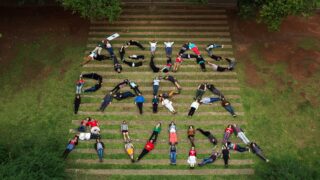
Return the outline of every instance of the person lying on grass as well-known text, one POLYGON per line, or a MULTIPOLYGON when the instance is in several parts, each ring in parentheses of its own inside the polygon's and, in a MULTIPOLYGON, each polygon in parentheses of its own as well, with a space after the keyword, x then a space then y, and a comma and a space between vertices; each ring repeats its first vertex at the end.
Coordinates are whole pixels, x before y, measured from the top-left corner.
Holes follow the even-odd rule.
POLYGON ((196 158, 197 154, 194 146, 192 146, 189 152, 189 155, 187 161, 189 165, 190 169, 194 169, 195 165, 197 162, 197 156, 196 158))
POLYGON ((226 128, 224 132, 224 134, 222 144, 226 144, 229 140, 229 139, 233 132, 233 129, 231 124, 229 124, 226 128))
POLYGON ((75 148, 78 144, 79 136, 77 135, 75 135, 73 139, 69 140, 69 141, 65 150, 62 156, 62 157, 65 161, 67 157, 70 152, 74 149, 75 149, 75 148))
POLYGON ((245 147, 243 147, 235 143, 233 143, 229 141, 224 145, 230 150, 234 150, 235 151, 242 152, 249 151, 249 148, 245 147))
POLYGON ((190 109, 188 115, 190 117, 192 117, 194 113, 199 107, 200 103, 199 104, 199 99, 198 99, 193 102, 192 103, 190 106, 190 109))
POLYGON ((127 125, 126 121, 123 121, 121 125, 121 134, 122 132, 124 142, 126 142, 130 141, 130 139, 128 129, 128 123, 127 125))
POLYGON ((234 117, 238 117, 237 116, 234 111, 233 106, 232 108, 231 103, 224 98, 221 98, 221 104, 225 109, 226 110, 234 117))
POLYGON ((153 95, 156 96, 157 96, 159 88, 160 82, 161 81, 157 75, 153 80, 152 85, 153 83, 153 95))
POLYGON ((152 54, 149 65, 153 72, 156 73, 160 71, 160 68, 156 66, 154 59, 155 58, 152 54))
POLYGON ((195 135, 196 131, 193 125, 190 125, 188 128, 187 132, 187 136, 191 144, 191 146, 195 146, 194 142, 195 140, 195 135))
POLYGON ((236 137, 237 136, 240 140, 241 138, 242 142, 246 144, 247 146, 250 142, 250 141, 246 136, 244 133, 244 132, 240 127, 239 125, 233 124, 232 127, 233 130, 236 137))
POLYGON ((99 160, 99 162, 103 162, 104 151, 105 147, 104 143, 102 142, 100 138, 98 138, 97 140, 96 138, 96 143, 94 145, 94 149, 96 150, 99 160))
POLYGON ((182 62, 183 62, 183 58, 179 55, 178 55, 175 60, 174 67, 173 68, 173 72, 177 72, 180 67, 182 62))
POLYGON ((81 98, 80 94, 76 94, 74 101, 74 114, 77 114, 81 103, 81 98))
POLYGON ((159 134, 160 134, 161 130, 161 123, 159 123, 161 122, 157 123, 155 127, 154 126, 153 131, 149 139, 150 140, 148 141, 153 140, 154 144, 156 142, 159 134))
POLYGON ((213 63, 211 63, 207 61, 208 65, 210 65, 212 67, 213 71, 222 72, 226 71, 227 70, 231 71, 234 70, 236 63, 234 59, 231 59, 227 58, 224 60, 228 61, 228 66, 226 67, 219 65, 217 65, 213 63))
POLYGON ((107 107, 112 103, 113 97, 112 92, 108 92, 110 93, 107 93, 103 99, 103 100, 100 106, 99 111, 104 112, 107 107))
POLYGON ((82 89, 85 83, 85 81, 82 76, 81 74, 79 78, 79 79, 76 83, 76 94, 81 94, 82 93, 82 89))
POLYGON ((155 54, 157 43, 154 39, 153 41, 151 41, 149 42, 150 46, 150 51, 152 56, 156 55, 155 54))
POLYGON ((133 81, 129 81, 129 85, 132 90, 134 90, 135 94, 137 95, 142 94, 140 90, 139 91, 139 86, 133 81))
POLYGON ((209 139, 209 142, 213 144, 215 147, 217 145, 218 141, 216 137, 209 131, 205 131, 200 128, 197 128, 198 131, 209 139))
POLYGON ((175 42, 164 42, 166 55, 168 58, 172 56, 172 47, 174 43, 175 42))
POLYGON ((152 139, 148 141, 144 147, 144 148, 139 156, 138 155, 137 161, 139 161, 147 154, 154 149, 154 143, 155 143, 153 139, 152 139))
POLYGON ((201 99, 202 97, 205 93, 207 89, 207 84, 205 83, 201 83, 197 88, 195 95, 194 100, 201 99))
POLYGON ((158 108, 159 98, 156 96, 154 96, 152 100, 153 113, 157 113, 158 112, 158 108))
POLYGON ((142 114, 143 114, 143 105, 145 101, 144 95, 143 97, 140 93, 135 97, 135 100, 134 101, 137 106, 139 110, 139 113, 142 114))
POLYGON ((200 104, 213 104, 213 103, 221 100, 221 98, 219 97, 204 97, 200 100, 200 104))
POLYGON ((135 162, 134 157, 134 147, 131 141, 132 140, 128 140, 125 144, 124 148, 125 147, 126 154, 127 153, 130 158, 132 163, 134 163, 135 162))
MULTIPOLYGON (((179 84, 177 79, 170 75, 167 75, 162 78, 165 80, 167 80, 174 84, 177 88, 179 90, 181 90, 182 89, 180 84, 179 84)), ((160 79, 163 77, 159 76, 159 80, 160 79)))
POLYGON ((133 45, 136 46, 142 50, 146 50, 145 49, 142 44, 138 41, 132 40, 128 40, 130 41, 126 42, 126 45, 129 46, 133 45))
POLYGON ((230 154, 228 148, 224 145, 222 145, 222 157, 224 161, 224 164, 227 169, 229 161, 230 157, 230 154))
POLYGON ((261 148, 254 142, 252 142, 249 144, 250 150, 251 148, 252 153, 256 154, 258 157, 266 162, 269 162, 269 159, 266 158, 263 153, 261 148))
POLYGON ((220 153, 213 151, 211 155, 207 158, 204 158, 201 163, 198 164, 199 167, 200 165, 200 167, 205 165, 211 163, 215 162, 220 155, 220 153))
POLYGON ((176 145, 174 144, 170 144, 170 150, 169 148, 170 156, 170 165, 176 165, 177 151, 176 145))
POLYGON ((224 48, 224 45, 221 45, 213 43, 208 45, 207 46, 205 50, 209 53, 207 54, 213 59, 217 61, 219 61, 223 58, 220 56, 218 56, 213 53, 213 50, 219 48, 224 48))
POLYGON ((221 91, 216 88, 213 84, 206 84, 206 88, 214 94, 220 97, 220 98, 224 98, 224 96, 221 92, 221 91))
POLYGON ((119 90, 123 88, 129 84, 129 80, 127 79, 124 80, 115 86, 111 91, 113 94, 116 94, 119 90))
POLYGON ((165 98, 161 97, 160 100, 162 105, 168 109, 172 114, 176 114, 177 113, 172 104, 172 100, 171 102, 168 98, 165 98))
POLYGON ((169 134, 169 144, 173 144, 174 145, 178 143, 177 137, 177 133, 176 124, 172 121, 169 125, 169 130, 168 128, 169 134))
POLYGON ((123 92, 117 92, 117 93, 113 95, 113 98, 117 99, 119 101, 127 98, 134 97, 135 97, 135 93, 134 95, 131 91, 124 91, 126 92, 121 93, 123 92))

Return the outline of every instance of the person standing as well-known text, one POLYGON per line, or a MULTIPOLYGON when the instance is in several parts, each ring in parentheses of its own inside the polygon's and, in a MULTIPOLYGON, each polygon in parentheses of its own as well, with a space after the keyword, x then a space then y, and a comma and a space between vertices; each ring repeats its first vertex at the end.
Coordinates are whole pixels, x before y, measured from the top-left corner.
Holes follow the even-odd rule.
POLYGON ((98 138, 97 140, 96 138, 96 144, 95 142, 94 147, 97 152, 99 159, 100 162, 103 162, 104 149, 105 147, 104 143, 98 138))
POLYGON ((138 155, 137 161, 139 161, 147 154, 154 149, 154 142, 153 140, 149 140, 144 147, 144 148, 139 156, 138 155))
POLYGON ((174 43, 175 42, 164 42, 166 55, 167 57, 171 57, 172 55, 172 47, 174 43))
POLYGON ((174 144, 171 144, 170 147, 170 164, 172 165, 176 165, 176 160, 177 156, 176 147, 174 144))
POLYGON ((139 95, 135 97, 135 103, 137 106, 139 110, 139 113, 142 114, 143 114, 143 103, 145 102, 145 98, 140 94, 137 94, 139 95))
POLYGON ((154 39, 153 41, 149 42, 150 46, 150 51, 152 56, 156 55, 155 54, 157 43, 154 39))
POLYGON ((190 117, 192 117, 194 113, 198 108, 200 104, 198 99, 193 102, 192 103, 190 107, 190 109, 188 115, 190 117))

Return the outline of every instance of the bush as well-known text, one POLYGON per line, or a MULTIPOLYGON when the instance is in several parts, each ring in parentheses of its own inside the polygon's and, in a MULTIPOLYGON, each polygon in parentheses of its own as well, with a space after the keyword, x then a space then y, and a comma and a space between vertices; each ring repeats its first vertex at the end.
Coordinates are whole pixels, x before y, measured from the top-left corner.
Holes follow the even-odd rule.
POLYGON ((110 22, 116 20, 119 16, 121 12, 120 1, 118 0, 56 0, 62 4, 62 6, 73 11, 73 13, 78 13, 83 17, 85 18, 96 19, 108 18, 110 22))

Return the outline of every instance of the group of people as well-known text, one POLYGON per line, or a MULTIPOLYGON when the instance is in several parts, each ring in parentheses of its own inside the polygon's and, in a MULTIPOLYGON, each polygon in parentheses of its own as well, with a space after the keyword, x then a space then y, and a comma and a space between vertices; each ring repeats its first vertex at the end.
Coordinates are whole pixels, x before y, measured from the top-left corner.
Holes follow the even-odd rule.
POLYGON ((199 108, 200 104, 211 104, 218 101, 221 101, 221 106, 225 108, 225 110, 229 112, 233 117, 234 117, 238 116, 236 115, 233 107, 232 107, 230 102, 226 100, 225 96, 221 93, 221 91, 216 88, 213 84, 205 83, 201 83, 197 88, 194 99, 194 102, 190 105, 190 109, 188 113, 188 116, 193 116, 193 115, 198 108, 199 108), (214 97, 203 97, 203 96, 208 89, 212 94, 217 95, 214 97))

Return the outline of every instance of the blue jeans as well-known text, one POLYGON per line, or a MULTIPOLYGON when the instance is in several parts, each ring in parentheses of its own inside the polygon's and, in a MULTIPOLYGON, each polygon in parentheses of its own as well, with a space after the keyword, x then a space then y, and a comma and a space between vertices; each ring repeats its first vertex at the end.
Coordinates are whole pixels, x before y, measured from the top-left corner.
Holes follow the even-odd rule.
POLYGON ((153 95, 157 95, 159 87, 159 85, 153 85, 153 95))
POLYGON ((167 56, 171 56, 172 54, 172 47, 166 47, 165 50, 167 56))
POLYGON ((234 115, 235 114, 233 109, 231 105, 224 106, 224 108, 232 115, 234 115))
POLYGON ((210 103, 217 102, 215 101, 220 101, 220 98, 210 98, 210 103))
POLYGON ((76 94, 81 94, 82 88, 83 88, 83 84, 79 85, 77 85, 76 88, 76 94))
POLYGON ((102 160, 103 158, 103 149, 98 149, 97 151, 99 159, 102 160))
POLYGON ((213 159, 209 158, 204 158, 202 162, 199 164, 202 165, 208 164, 213 162, 213 159))
POLYGON ((114 56, 114 52, 112 47, 110 48, 106 48, 112 58, 114 56))
POLYGON ((170 152, 170 158, 171 164, 176 164, 176 152, 170 152))
POLYGON ((78 128, 79 133, 80 132, 85 132, 86 130, 86 126, 82 125, 78 128))

